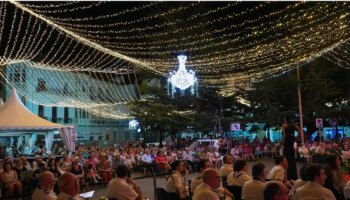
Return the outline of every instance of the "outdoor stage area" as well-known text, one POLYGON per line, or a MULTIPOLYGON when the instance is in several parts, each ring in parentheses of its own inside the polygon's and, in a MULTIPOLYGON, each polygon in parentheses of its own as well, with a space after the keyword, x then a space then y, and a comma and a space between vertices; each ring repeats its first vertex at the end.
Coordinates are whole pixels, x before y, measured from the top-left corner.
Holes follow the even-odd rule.
MULTIPOLYGON (((143 193, 149 200, 155 200, 153 186, 153 177, 141 178, 144 175, 140 173, 135 173, 131 175, 133 177, 143 193)), ((274 165, 274 161, 271 157, 270 159, 262 159, 258 161, 252 161, 248 162, 249 168, 249 174, 251 174, 251 166, 258 162, 261 162, 266 165, 267 170, 271 170, 274 165)), ((108 188, 103 188, 103 186, 99 186, 95 187, 95 192, 93 198, 90 198, 90 200, 99 200, 100 198, 101 197, 106 195, 107 189, 108 188)), ((158 187, 165 187, 165 181, 166 177, 164 176, 157 176, 156 181, 157 188, 158 187)), ((192 180, 193 177, 195 173, 193 172, 189 174, 188 179, 188 180, 192 180)), ((301 163, 297 163, 297 164, 298 171, 301 165, 301 163)), ((93 190, 89 186, 88 190, 93 190)))

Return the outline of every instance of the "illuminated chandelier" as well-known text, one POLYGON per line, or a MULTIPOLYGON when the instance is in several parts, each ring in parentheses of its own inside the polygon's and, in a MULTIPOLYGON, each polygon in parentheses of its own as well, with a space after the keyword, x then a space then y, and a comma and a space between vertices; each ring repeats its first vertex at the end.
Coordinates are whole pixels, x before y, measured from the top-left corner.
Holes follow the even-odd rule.
POLYGON ((191 94, 193 95, 197 94, 197 79, 195 76, 195 72, 192 70, 187 71, 186 68, 185 63, 187 58, 188 57, 184 55, 180 55, 178 56, 179 64, 179 68, 177 71, 173 71, 169 73, 168 84, 168 94, 174 97, 175 91, 176 93, 176 88, 180 89, 181 95, 184 95, 186 89, 191 88, 191 94))

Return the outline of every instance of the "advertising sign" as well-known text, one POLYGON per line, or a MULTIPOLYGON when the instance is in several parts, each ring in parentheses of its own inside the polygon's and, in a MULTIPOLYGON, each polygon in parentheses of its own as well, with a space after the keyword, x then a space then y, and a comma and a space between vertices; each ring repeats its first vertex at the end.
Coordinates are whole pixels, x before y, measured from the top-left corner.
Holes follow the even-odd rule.
POLYGON ((231 123, 231 131, 240 131, 240 123, 231 123))

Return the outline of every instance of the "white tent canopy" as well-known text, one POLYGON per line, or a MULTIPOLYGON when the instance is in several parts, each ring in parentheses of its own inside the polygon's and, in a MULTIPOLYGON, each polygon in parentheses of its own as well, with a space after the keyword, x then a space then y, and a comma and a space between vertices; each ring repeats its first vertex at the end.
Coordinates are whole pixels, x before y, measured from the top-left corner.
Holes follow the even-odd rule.
POLYGON ((19 98, 15 89, 13 89, 9 97, 2 107, 0 107, 0 130, 46 130, 57 129, 65 127, 64 125, 53 123, 35 115, 26 108, 19 98))
MULTIPOLYGON (((17 93, 15 89, 13 89, 9 97, 5 103, 0 108, 0 131, 23 131, 25 130, 40 131, 44 130, 47 131, 55 129, 59 129, 60 134, 69 151, 69 152, 73 152, 75 147, 75 140, 76 136, 74 132, 74 126, 66 126, 48 121, 42 118, 37 116, 28 110, 24 105, 19 98, 17 93)), ((51 143, 46 145, 48 147, 52 146, 52 140, 46 142, 51 143)), ((49 152, 52 149, 47 149, 49 152)), ((54 138, 50 136, 50 138, 54 138)))

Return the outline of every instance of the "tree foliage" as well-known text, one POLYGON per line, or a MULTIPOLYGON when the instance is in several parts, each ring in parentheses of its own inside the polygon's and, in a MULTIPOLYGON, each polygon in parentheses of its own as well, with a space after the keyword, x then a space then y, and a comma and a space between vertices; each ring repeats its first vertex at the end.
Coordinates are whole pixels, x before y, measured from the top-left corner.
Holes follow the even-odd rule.
MULTIPOLYGON (((182 96, 177 94, 174 99, 167 95, 165 78, 157 78, 143 79, 140 83, 141 94, 146 95, 146 100, 131 103, 129 106, 135 117, 140 120, 143 126, 150 130, 156 131, 160 133, 176 134, 182 131, 202 132, 207 134, 213 131, 215 114, 219 113, 221 120, 222 127, 224 132, 229 132, 230 124, 235 121, 242 123, 242 124, 252 122, 264 123, 272 127, 280 127, 284 115, 293 115, 295 121, 299 121, 298 112, 298 99, 297 88, 299 83, 301 88, 303 111, 303 120, 305 125, 310 133, 316 130, 315 123, 315 118, 323 118, 327 126, 327 118, 336 118, 340 123, 345 124, 350 121, 350 108, 349 104, 350 94, 350 71, 338 67, 321 58, 302 66, 300 70, 300 82, 297 82, 296 69, 276 77, 272 77, 254 84, 255 90, 251 91, 240 91, 231 97, 219 97, 215 88, 206 88, 201 86, 199 94, 197 97, 189 95, 182 96), (250 106, 240 103, 237 97, 242 97, 250 102, 250 106)), ((252 133, 256 129, 251 129, 252 133)))

